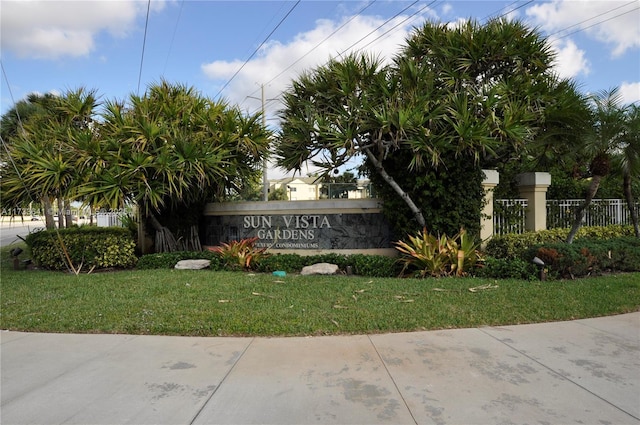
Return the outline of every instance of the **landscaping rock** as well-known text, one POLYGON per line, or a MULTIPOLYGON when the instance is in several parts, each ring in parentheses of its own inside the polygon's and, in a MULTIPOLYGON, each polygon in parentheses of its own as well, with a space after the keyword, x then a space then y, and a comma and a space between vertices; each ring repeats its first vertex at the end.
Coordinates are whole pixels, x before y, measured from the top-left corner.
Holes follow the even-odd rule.
POLYGON ((182 269, 195 270, 207 268, 210 266, 210 260, 202 259, 192 259, 190 260, 182 260, 177 263, 174 268, 177 269, 182 269))
POLYGON ((303 268, 300 274, 303 275, 332 275, 337 273, 339 269, 338 265, 327 263, 319 263, 304 267, 303 268))

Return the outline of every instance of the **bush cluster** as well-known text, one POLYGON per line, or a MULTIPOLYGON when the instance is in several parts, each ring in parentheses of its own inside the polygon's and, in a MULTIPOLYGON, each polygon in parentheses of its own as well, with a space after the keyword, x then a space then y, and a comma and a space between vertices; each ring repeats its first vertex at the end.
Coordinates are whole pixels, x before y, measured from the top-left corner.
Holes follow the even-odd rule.
MULTIPOLYGON (((328 254, 305 256, 294 254, 274 254, 268 256, 264 256, 256 262, 255 269, 259 272, 270 273, 274 271, 284 271, 288 273, 296 273, 306 266, 324 262, 338 265, 342 271, 346 271, 347 267, 351 267, 352 272, 357 275, 375 277, 396 277, 400 272, 401 267, 394 258, 378 255, 372 255, 356 254, 352 255, 328 254)), ((234 270, 238 268, 230 265, 219 253, 211 251, 191 252, 179 252, 150 254, 142 256, 135 267, 141 269, 152 269, 173 268, 178 261, 186 259, 211 259, 211 270, 234 270)))
POLYGON ((619 236, 633 233, 631 228, 622 226, 584 228, 572 245, 562 242, 568 233, 568 229, 557 229, 496 237, 489 244, 486 258, 471 256, 476 247, 470 238, 469 244, 455 243, 456 238, 432 238, 425 234, 418 240, 425 243, 418 244, 413 241, 410 246, 422 248, 399 259, 378 255, 356 254, 352 255, 328 254, 305 256, 294 254, 267 254, 253 255, 254 250, 223 250, 217 249, 201 252, 178 252, 146 255, 140 258, 137 265, 138 269, 173 268, 179 260, 202 258, 211 260, 211 270, 238 270, 237 258, 228 257, 235 255, 241 260, 244 269, 267 273, 278 271, 296 273, 306 266, 318 263, 335 263, 345 273, 349 268, 354 275, 377 277, 396 277, 402 274, 404 265, 409 261, 413 266, 415 261, 432 275, 443 275, 432 271, 431 262, 448 267, 456 260, 456 266, 470 275, 486 278, 536 280, 539 276, 539 270, 531 261, 536 256, 545 261, 545 270, 549 278, 575 278, 610 271, 640 271, 640 239, 630 236, 619 236), (459 263, 468 257, 472 261, 463 268, 459 263), (247 263, 247 252, 251 253, 252 262, 247 263), (446 255, 437 255, 443 248, 446 255), (460 249, 467 255, 460 256, 460 249), (423 249, 425 245, 432 248, 423 249))
POLYGON ((128 229, 118 228, 101 228, 88 226, 65 229, 44 230, 31 233, 24 239, 30 249, 33 261, 40 267, 53 270, 63 270, 74 269, 89 270, 93 268, 128 268, 136 264, 137 258, 135 254, 135 242, 128 229))
MULTIPOLYGON (((542 244, 555 243, 560 243, 565 241, 569 232, 569 228, 556 228, 534 232, 527 232, 523 234, 511 234, 495 236, 488 242, 485 251, 486 255, 494 258, 509 259, 522 258, 526 250, 533 246, 542 244)), ((610 226, 603 226, 581 227, 576 235, 575 241, 581 238, 587 238, 610 239, 620 237, 633 235, 633 226, 612 225, 610 226)))
POLYGON ((599 274, 605 272, 623 272, 640 271, 640 239, 635 237, 618 237, 620 238, 604 239, 585 238, 575 241, 571 244, 561 243, 553 243, 534 246, 526 250, 522 259, 526 261, 537 257, 544 261, 547 274, 552 278, 573 278, 599 274))
POLYGON ((479 277, 498 279, 510 279, 537 280, 539 277, 539 273, 535 265, 530 261, 526 261, 519 258, 512 259, 487 257, 482 265, 478 267, 474 270, 474 276, 479 277))

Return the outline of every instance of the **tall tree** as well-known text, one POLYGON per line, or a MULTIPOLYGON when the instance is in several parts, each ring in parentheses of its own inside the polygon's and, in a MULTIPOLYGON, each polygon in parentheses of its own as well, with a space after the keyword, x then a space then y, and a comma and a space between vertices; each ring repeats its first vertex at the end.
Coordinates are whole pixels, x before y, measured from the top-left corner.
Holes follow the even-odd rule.
POLYGON ((626 112, 622 104, 622 99, 618 88, 597 92, 591 98, 591 119, 590 126, 584 134, 582 143, 578 147, 585 156, 590 159, 589 170, 591 177, 584 201, 576 210, 575 218, 567 238, 567 243, 572 243, 583 221, 586 211, 597 192, 602 179, 610 173, 612 165, 612 156, 623 149, 625 142, 626 112))
MULTIPOLYGON (((480 165, 500 163, 507 156, 519 155, 534 140, 544 116, 544 104, 550 99, 550 89, 555 83, 551 69, 553 55, 547 42, 539 33, 518 22, 495 20, 483 25, 471 21, 457 26, 429 23, 415 30, 391 65, 383 66, 381 60, 362 55, 352 55, 340 60, 334 60, 300 76, 283 96, 282 126, 276 150, 279 165, 289 170, 299 170, 307 160, 328 172, 358 155, 365 157, 365 166, 373 181, 384 182, 391 190, 388 195, 401 200, 413 218, 414 228, 426 226, 423 211, 438 206, 428 203, 434 198, 420 193, 431 190, 446 191, 446 183, 437 188, 428 189, 422 176, 473 179, 473 188, 466 193, 478 200, 470 213, 466 205, 452 212, 444 208, 439 212, 466 218, 460 223, 479 222, 482 199, 480 165), (457 161, 473 165, 466 175, 448 172, 447 167, 457 161)), ((392 203, 392 199, 385 198, 385 208, 392 203)), ((397 215, 398 204, 391 207, 397 215)))
POLYGON ((633 182, 640 183, 640 106, 634 104, 628 106, 625 111, 625 127, 621 145, 619 151, 614 153, 614 168, 622 177, 622 186, 623 192, 630 214, 632 224, 634 228, 635 237, 640 237, 640 229, 638 216, 638 212, 632 190, 633 182))
MULTIPOLYGON (((191 228, 197 224, 204 202, 223 198, 242 190, 241 183, 244 179, 250 180, 261 172, 262 158, 268 153, 269 131, 262 126, 259 115, 246 116, 224 102, 214 102, 200 95, 194 88, 162 81, 149 87, 143 96, 131 95, 126 105, 122 102, 107 102, 99 131, 104 148, 84 166, 92 169, 92 178, 81 186, 80 192, 91 199, 91 203, 112 208, 122 208, 127 204, 137 205, 142 218, 156 233, 156 251, 176 250, 180 247, 171 230, 161 222, 162 218, 178 217, 191 228)), ((191 231, 189 237, 197 239, 197 231, 191 231)))
POLYGON ((59 96, 47 95, 30 95, 27 99, 28 108, 17 106, 9 112, 10 117, 15 113, 17 126, 7 129, 9 155, 11 157, 3 171, 3 201, 18 204, 36 200, 43 202, 47 229, 54 227, 52 201, 58 200, 58 218, 60 227, 70 226, 72 222, 70 215, 69 199, 76 196, 75 189, 80 180, 79 169, 73 164, 77 156, 76 143, 78 138, 93 131, 89 124, 92 120, 98 103, 95 91, 81 88, 68 91, 59 96), (19 119, 17 113, 21 108, 23 112, 19 119))

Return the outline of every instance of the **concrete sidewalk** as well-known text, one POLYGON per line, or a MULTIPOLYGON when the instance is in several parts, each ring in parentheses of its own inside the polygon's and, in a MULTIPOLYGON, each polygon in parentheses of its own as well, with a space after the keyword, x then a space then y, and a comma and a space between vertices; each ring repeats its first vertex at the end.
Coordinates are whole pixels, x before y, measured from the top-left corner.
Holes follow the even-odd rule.
POLYGON ((202 338, 114 335, 78 335, 1 332, 1 424, 287 424, 482 424, 525 423, 640 424, 640 312, 617 316, 556 323, 378 335, 293 338, 202 338))

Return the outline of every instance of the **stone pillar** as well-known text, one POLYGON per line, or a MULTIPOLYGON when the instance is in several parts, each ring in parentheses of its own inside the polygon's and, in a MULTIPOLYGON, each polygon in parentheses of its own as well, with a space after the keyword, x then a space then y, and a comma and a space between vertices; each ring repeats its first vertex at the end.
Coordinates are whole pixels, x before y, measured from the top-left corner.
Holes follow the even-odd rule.
POLYGON ((492 237, 494 232, 493 218, 494 212, 494 190, 499 182, 499 173, 495 170, 483 170, 484 176, 485 176, 482 184, 484 191, 484 204, 481 217, 480 230, 480 238, 483 243, 492 237))
POLYGON ((519 188, 520 196, 528 201, 528 206, 526 210, 525 229, 529 231, 533 231, 546 230, 546 217, 547 213, 546 200, 546 192, 551 183, 551 175, 545 172, 522 173, 516 176, 519 188))

